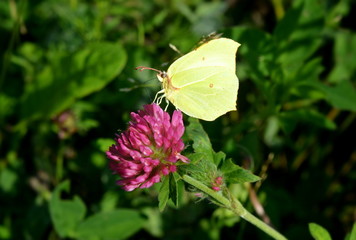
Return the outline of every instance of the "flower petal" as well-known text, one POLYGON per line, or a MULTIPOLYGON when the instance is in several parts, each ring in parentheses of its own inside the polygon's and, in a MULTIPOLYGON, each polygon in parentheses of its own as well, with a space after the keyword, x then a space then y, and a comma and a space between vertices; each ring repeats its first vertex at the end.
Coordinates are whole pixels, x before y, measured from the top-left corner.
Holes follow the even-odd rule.
POLYGON ((167 175, 178 170, 175 162, 180 161, 185 163, 189 163, 189 159, 180 153, 184 148, 184 144, 181 138, 184 132, 182 113, 178 110, 174 111, 172 118, 156 104, 149 105, 145 105, 143 110, 139 110, 137 113, 131 113, 131 119, 128 129, 124 132, 116 136, 116 143, 110 147, 106 154, 110 161, 109 166, 114 173, 119 175, 121 179, 117 183, 126 191, 131 191, 137 188, 147 188, 160 181, 162 176, 167 175))

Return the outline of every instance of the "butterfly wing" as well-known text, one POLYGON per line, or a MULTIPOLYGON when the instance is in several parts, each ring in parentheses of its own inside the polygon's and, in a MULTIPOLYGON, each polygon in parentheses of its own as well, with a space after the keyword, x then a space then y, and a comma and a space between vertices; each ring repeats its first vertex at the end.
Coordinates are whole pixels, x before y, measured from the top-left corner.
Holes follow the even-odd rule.
POLYGON ((238 79, 235 73, 235 54, 240 44, 230 39, 222 38, 210 41, 175 61, 168 69, 167 75, 173 88, 166 89, 166 96, 176 107, 184 112, 188 115, 205 120, 211 121, 224 114, 229 111, 236 110, 236 105, 238 86, 238 79))
POLYGON ((238 80, 235 74, 230 72, 223 71, 221 72, 217 72, 204 79, 204 81, 198 82, 185 87, 180 88, 179 90, 173 91, 171 95, 168 99, 179 109, 190 116, 208 121, 212 121, 229 111, 236 110, 236 105, 238 84, 238 80))

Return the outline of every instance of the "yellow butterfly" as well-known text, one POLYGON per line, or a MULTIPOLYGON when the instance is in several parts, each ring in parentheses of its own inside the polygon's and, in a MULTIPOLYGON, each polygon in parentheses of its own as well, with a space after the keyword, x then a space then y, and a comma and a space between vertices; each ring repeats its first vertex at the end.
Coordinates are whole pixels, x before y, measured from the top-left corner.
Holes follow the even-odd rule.
POLYGON ((189 53, 181 57, 171 64, 166 72, 144 67, 138 67, 135 69, 150 69, 160 72, 156 75, 162 83, 162 90, 156 94, 163 94, 158 98, 157 103, 159 104, 164 96, 167 99, 178 109, 190 116, 208 121, 212 121, 229 111, 236 110, 236 102, 239 83, 236 74, 236 64, 235 55, 240 44, 231 39, 225 38, 219 38, 208 41, 189 53))

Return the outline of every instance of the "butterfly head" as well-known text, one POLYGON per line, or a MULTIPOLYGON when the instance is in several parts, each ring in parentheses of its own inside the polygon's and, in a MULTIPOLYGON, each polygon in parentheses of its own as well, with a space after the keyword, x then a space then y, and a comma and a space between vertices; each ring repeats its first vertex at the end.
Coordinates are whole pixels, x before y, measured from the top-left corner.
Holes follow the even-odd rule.
POLYGON ((163 71, 161 71, 157 74, 157 78, 158 78, 160 82, 165 82, 165 79, 169 78, 168 77, 168 76, 167 72, 163 71))

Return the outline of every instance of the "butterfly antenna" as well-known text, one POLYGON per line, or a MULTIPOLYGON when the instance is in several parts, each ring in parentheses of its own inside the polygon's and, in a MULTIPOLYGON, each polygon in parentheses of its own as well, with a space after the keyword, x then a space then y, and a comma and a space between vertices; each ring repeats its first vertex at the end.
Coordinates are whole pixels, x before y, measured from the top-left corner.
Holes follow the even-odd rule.
POLYGON ((134 69, 136 70, 142 71, 145 70, 150 70, 155 71, 159 73, 163 72, 162 71, 152 68, 143 66, 139 66, 134 69))

